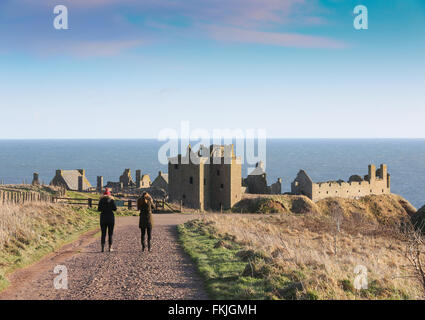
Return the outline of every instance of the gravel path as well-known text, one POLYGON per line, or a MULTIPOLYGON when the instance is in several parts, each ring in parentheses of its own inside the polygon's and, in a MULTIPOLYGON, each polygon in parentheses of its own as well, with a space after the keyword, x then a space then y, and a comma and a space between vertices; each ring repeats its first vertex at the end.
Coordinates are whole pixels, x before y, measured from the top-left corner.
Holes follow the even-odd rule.
POLYGON ((177 241, 177 232, 176 225, 194 218, 194 215, 162 214, 154 216, 153 243, 153 252, 141 252, 140 239, 140 231, 138 227, 138 217, 121 217, 116 219, 116 225, 114 235, 114 252, 101 253, 99 235, 94 236, 94 232, 85 235, 75 242, 46 257, 39 262, 25 269, 18 271, 10 277, 12 284, 8 289, 0 293, 0 299, 96 299, 133 300, 140 299, 144 300, 157 299, 209 299, 203 288, 202 282, 191 260, 183 251, 177 241), (53 272, 55 265, 63 265, 67 267, 68 275, 68 290, 55 290, 53 284, 53 279, 58 275, 53 272))

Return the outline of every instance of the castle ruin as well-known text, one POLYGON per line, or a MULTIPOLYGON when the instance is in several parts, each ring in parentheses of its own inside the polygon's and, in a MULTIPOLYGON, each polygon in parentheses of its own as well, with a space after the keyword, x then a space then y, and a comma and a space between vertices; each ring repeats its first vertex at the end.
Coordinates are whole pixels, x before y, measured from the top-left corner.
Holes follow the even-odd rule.
POLYGON ((221 145, 212 145, 208 148, 201 146, 198 152, 193 152, 189 144, 185 157, 180 154, 176 157, 169 158, 168 171, 168 183, 169 196, 171 201, 181 201, 183 205, 189 207, 202 210, 209 209, 219 210, 229 209, 237 202, 241 200, 242 194, 242 170, 241 159, 235 156, 233 145, 219 146, 221 145))
POLYGON ((161 170, 160 172, 159 170, 158 175, 153 182, 152 181, 151 187, 165 190, 168 194, 168 174, 164 173, 161 170))
POLYGON ((122 175, 121 175, 119 179, 119 183, 122 183, 123 187, 126 188, 133 187, 136 185, 133 180, 131 174, 131 170, 129 169, 125 169, 122 175))
POLYGON ((68 190, 75 191, 86 191, 93 187, 85 176, 85 170, 81 169, 76 170, 56 170, 56 174, 50 183, 50 185, 62 187, 68 190))
POLYGON ((314 183, 307 173, 303 170, 300 170, 296 178, 291 185, 291 193, 299 195, 304 195, 310 198, 311 200, 316 201, 329 197, 356 198, 371 195, 390 194, 390 175, 387 171, 387 165, 381 164, 379 169, 377 171, 375 165, 369 165, 368 170, 368 174, 363 177, 356 175, 351 176, 347 182, 342 180, 314 183))
POLYGON ((252 194, 281 194, 282 180, 281 178, 278 178, 276 182, 270 186, 267 185, 267 175, 264 169, 264 163, 261 161, 256 164, 256 168, 249 174, 247 178, 243 179, 243 186, 247 187, 246 192, 252 194))

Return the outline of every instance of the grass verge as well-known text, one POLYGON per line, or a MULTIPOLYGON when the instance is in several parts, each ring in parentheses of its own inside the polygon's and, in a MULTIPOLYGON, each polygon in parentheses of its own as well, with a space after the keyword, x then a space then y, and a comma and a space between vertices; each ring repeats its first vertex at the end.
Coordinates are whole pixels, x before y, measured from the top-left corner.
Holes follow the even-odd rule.
POLYGON ((185 250, 192 258, 205 281, 206 288, 213 299, 267 299, 340 300, 363 299, 367 300, 396 299, 423 299, 423 293, 416 280, 411 277, 411 270, 405 256, 404 243, 395 235, 378 225, 371 225, 364 222, 344 221, 338 234, 334 233, 334 222, 323 217, 287 215, 259 216, 229 215, 209 215, 179 226, 180 240, 185 250), (353 285, 357 275, 354 270, 359 264, 367 268, 368 289, 356 290, 353 285))
POLYGON ((98 226, 99 217, 99 213, 92 209, 73 207, 42 203, 32 203, 34 204, 16 205, 8 205, 0 207, 0 291, 4 290, 9 284, 7 277, 9 274, 18 269, 29 265, 41 259, 43 256, 76 239, 82 234, 98 226))
MULTIPOLYGON (((279 267, 273 264, 265 254, 248 249, 234 241, 234 237, 228 234, 223 236, 218 234, 212 223, 199 220, 194 220, 178 226, 182 246, 196 264, 205 282, 207 290, 211 298, 228 300, 249 299, 255 300, 274 299, 295 299, 300 283, 299 279, 300 275, 294 272, 287 273, 282 270, 278 271, 279 267)), ((312 293, 306 298, 315 298, 312 293)))

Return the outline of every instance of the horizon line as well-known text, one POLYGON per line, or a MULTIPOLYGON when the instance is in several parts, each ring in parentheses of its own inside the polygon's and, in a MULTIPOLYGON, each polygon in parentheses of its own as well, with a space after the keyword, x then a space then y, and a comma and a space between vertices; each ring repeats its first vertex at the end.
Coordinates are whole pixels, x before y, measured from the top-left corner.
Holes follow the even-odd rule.
MULTIPOLYGON (((266 139, 260 138, 232 138, 232 140, 425 140, 425 137, 344 137, 340 138, 332 137, 271 137, 266 139)), ((47 141, 52 140, 91 140, 154 140, 158 141, 163 142, 171 140, 182 140, 183 138, 174 139, 170 139, 160 140, 157 138, 147 137, 149 138, 0 138, 0 141, 22 141, 27 140, 38 141, 43 140, 47 141)), ((196 139, 190 140, 188 141, 197 141, 201 142, 201 139, 196 139)))

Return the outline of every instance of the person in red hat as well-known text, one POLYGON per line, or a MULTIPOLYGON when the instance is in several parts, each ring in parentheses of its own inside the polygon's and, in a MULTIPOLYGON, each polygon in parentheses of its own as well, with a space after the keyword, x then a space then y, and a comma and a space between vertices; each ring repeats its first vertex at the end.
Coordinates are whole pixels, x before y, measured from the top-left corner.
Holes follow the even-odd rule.
POLYGON ((109 252, 113 251, 112 247, 113 239, 113 235, 115 220, 114 213, 117 209, 114 199, 111 194, 110 188, 106 188, 104 195, 100 198, 97 210, 101 212, 100 216, 101 238, 101 251, 104 252, 104 248, 106 239, 106 235, 108 232, 108 236, 109 252))

